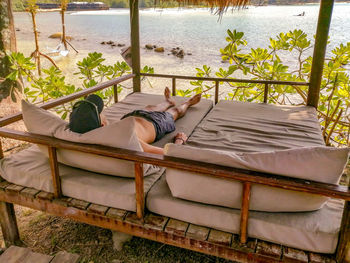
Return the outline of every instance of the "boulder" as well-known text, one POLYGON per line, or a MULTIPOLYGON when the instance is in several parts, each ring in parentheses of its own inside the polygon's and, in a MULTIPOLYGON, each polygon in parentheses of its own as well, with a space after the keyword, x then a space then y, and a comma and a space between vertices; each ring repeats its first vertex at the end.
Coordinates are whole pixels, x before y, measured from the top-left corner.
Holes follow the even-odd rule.
POLYGON ((114 41, 110 41, 106 42, 106 44, 111 45, 115 44, 114 41))
POLYGON ((119 43, 117 45, 118 47, 122 47, 126 45, 125 44, 119 43))
POLYGON ((150 44, 146 44, 145 47, 146 49, 150 49, 150 50, 154 48, 154 46, 150 44))
POLYGON ((103 41, 99 44, 105 45, 106 43, 107 42, 103 41))
POLYGON ((157 47, 159 48, 155 48, 154 51, 157 52, 164 52, 165 51, 164 47, 157 47))
MULTIPOLYGON (((55 33, 49 36, 49 38, 58 39, 56 38, 61 39, 62 37, 62 32, 58 32, 56 33, 55 33)), ((70 36, 66 35, 66 39, 68 40, 72 40, 73 38, 70 36)))

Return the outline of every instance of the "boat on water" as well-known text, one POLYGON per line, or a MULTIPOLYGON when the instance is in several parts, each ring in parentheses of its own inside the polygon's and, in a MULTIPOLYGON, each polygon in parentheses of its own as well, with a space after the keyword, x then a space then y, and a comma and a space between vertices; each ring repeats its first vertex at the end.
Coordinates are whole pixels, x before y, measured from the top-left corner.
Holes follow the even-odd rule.
MULTIPOLYGON (((67 7, 67 11, 81 11, 100 10, 109 10, 109 6, 102 2, 70 2, 67 7)), ((55 9, 60 8, 60 5, 57 3, 37 3, 38 7, 41 9, 55 9)))

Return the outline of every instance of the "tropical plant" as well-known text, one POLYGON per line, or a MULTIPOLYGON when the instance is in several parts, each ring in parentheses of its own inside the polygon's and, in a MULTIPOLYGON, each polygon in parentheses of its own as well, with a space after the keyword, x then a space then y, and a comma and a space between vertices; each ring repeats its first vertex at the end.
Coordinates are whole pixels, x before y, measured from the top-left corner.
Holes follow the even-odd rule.
MULTIPOLYGON (((220 50, 223 61, 228 61, 230 65, 226 68, 221 68, 216 72, 206 65, 196 69, 198 77, 217 77, 229 79, 235 76, 246 76, 251 79, 307 82, 311 71, 312 59, 308 51, 313 47, 312 42, 302 30, 296 30, 278 34, 275 38, 270 38, 270 45, 266 48, 255 48, 247 49, 247 43, 242 32, 227 30, 227 46, 220 50), (291 60, 291 56, 296 57, 297 65, 290 67, 286 60, 291 60)), ((348 68, 350 64, 350 41, 346 44, 341 44, 331 51, 331 56, 325 60, 322 79, 320 100, 318 110, 319 119, 323 129, 323 134, 327 144, 349 145, 350 129, 350 80, 348 68)), ((306 104, 307 94, 307 86, 276 85, 270 84, 268 102, 280 104, 306 104)), ((227 85, 232 91, 225 93, 225 99, 254 102, 263 102, 265 85, 252 83, 238 83, 230 82, 222 85, 227 85)), ((194 93, 203 93, 205 97, 210 97, 216 85, 201 80, 190 82, 195 88, 183 90, 178 90, 177 94, 181 96, 190 96, 194 93)))
MULTIPOLYGON (((104 81, 119 77, 125 74, 131 73, 130 67, 124 62, 118 62, 113 65, 106 65, 102 63, 105 61, 101 53, 89 53, 87 57, 77 63, 78 70, 75 74, 82 80, 82 87, 78 87, 67 83, 65 78, 61 71, 55 67, 51 67, 46 69, 42 69, 42 75, 38 77, 33 73, 36 69, 36 65, 31 59, 26 57, 21 53, 14 52, 7 57, 11 63, 11 73, 7 76, 7 80, 20 83, 24 88, 24 94, 26 99, 33 103, 42 103, 52 99, 56 99, 60 97, 65 96, 96 85, 104 81)), ((72 102, 56 107, 55 110, 63 119, 66 119, 71 109, 74 102, 72 102)), ((108 88, 96 93, 104 99, 106 106, 112 102, 113 92, 112 88, 108 88)), ((142 71, 146 73, 153 73, 153 68, 145 66, 142 71)), ((118 85, 117 90, 119 94, 126 86, 118 85)))

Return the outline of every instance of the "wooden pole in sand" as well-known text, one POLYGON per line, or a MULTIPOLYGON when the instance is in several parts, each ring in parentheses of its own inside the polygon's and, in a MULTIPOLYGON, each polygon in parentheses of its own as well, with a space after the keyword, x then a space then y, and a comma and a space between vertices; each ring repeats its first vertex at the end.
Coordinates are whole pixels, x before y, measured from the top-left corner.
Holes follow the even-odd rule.
POLYGON ((310 80, 310 84, 308 92, 307 103, 308 106, 318 107, 319 96, 322 78, 323 68, 326 51, 329 30, 330 26, 334 0, 321 0, 318 21, 316 36, 312 65, 310 80))
POLYGON ((130 10, 131 35, 131 42, 132 64, 132 73, 136 75, 133 79, 133 91, 136 92, 140 92, 141 90, 140 68, 140 53, 139 32, 139 1, 137 0, 129 0, 130 10))

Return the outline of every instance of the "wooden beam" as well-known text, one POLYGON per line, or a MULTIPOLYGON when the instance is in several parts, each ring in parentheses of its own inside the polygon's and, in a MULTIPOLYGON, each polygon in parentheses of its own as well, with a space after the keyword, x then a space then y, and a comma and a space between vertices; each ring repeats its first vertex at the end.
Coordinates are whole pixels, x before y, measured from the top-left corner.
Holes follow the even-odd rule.
POLYGON ((214 100, 215 104, 217 104, 219 99, 219 81, 215 81, 215 99, 214 100))
POLYGON ((241 210, 240 229, 240 241, 241 243, 245 243, 247 242, 248 234, 248 223, 249 211, 249 207, 251 191, 251 184, 245 182, 243 185, 242 201, 241 210))
POLYGON ((173 78, 187 80, 195 80, 212 81, 227 82, 244 83, 269 84, 297 86, 309 86, 309 83, 307 82, 284 81, 274 80, 263 80, 241 79, 231 79, 227 78, 209 77, 186 76, 180 75, 161 74, 147 73, 140 73, 141 76, 143 76, 161 78, 173 78))
POLYGON ((143 219, 144 215, 145 202, 144 189, 144 179, 143 164, 138 162, 135 162, 135 177, 136 197, 136 212, 138 219, 143 219))
POLYGON ((321 0, 318 20, 316 36, 315 45, 313 55, 312 66, 310 80, 310 86, 308 92, 307 105, 317 108, 319 99, 320 88, 322 79, 323 68, 325 57, 327 45, 329 29, 330 27, 334 0, 321 0))
POLYGON ((341 226, 337 250, 336 254, 336 258, 338 263, 343 263, 350 262, 350 202, 346 200, 343 213, 341 226))
POLYGON ((211 255, 228 259, 236 262, 253 263, 278 263, 280 260, 250 252, 246 252, 234 247, 218 245, 207 241, 194 239, 185 235, 178 235, 176 232, 170 233, 166 231, 154 229, 148 229, 142 224, 137 224, 123 220, 114 219, 106 216, 93 213, 91 213, 87 210, 73 207, 66 207, 52 202, 48 200, 40 200, 36 198, 31 199, 23 196, 19 193, 9 195, 3 191, 0 191, 0 200, 18 204, 27 207, 74 220, 84 223, 129 234, 135 236, 145 238, 166 244, 188 249, 199 252, 205 253, 211 255))
POLYGON ((12 245, 20 245, 21 243, 19 235, 16 217, 13 204, 1 201, 0 202, 0 222, 4 240, 5 242, 6 247, 8 247, 12 245))
POLYGON ((61 181, 60 178, 58 165, 56 148, 51 146, 49 146, 48 149, 50 166, 51 168, 52 179, 54 194, 55 198, 59 198, 62 197, 61 181))
POLYGON ((114 99, 114 103, 117 103, 118 101, 118 85, 113 85, 113 89, 114 99))
POLYGON ((141 90, 140 68, 140 53, 139 32, 139 1, 137 0, 129 0, 130 12, 130 20, 131 36, 130 34, 131 42, 132 66, 132 73, 135 74, 135 78, 133 80, 133 88, 134 92, 140 92, 141 90))
POLYGON ((186 159, 160 155, 112 147, 71 142, 58 139, 51 137, 33 134, 25 132, 17 131, 4 128, 0 128, 0 136, 44 145, 50 145, 54 147, 111 157, 129 161, 144 163, 198 173, 210 176, 253 183, 275 187, 287 190, 293 190, 308 193, 321 195, 350 201, 350 191, 347 186, 336 185, 301 179, 241 169, 186 159))

